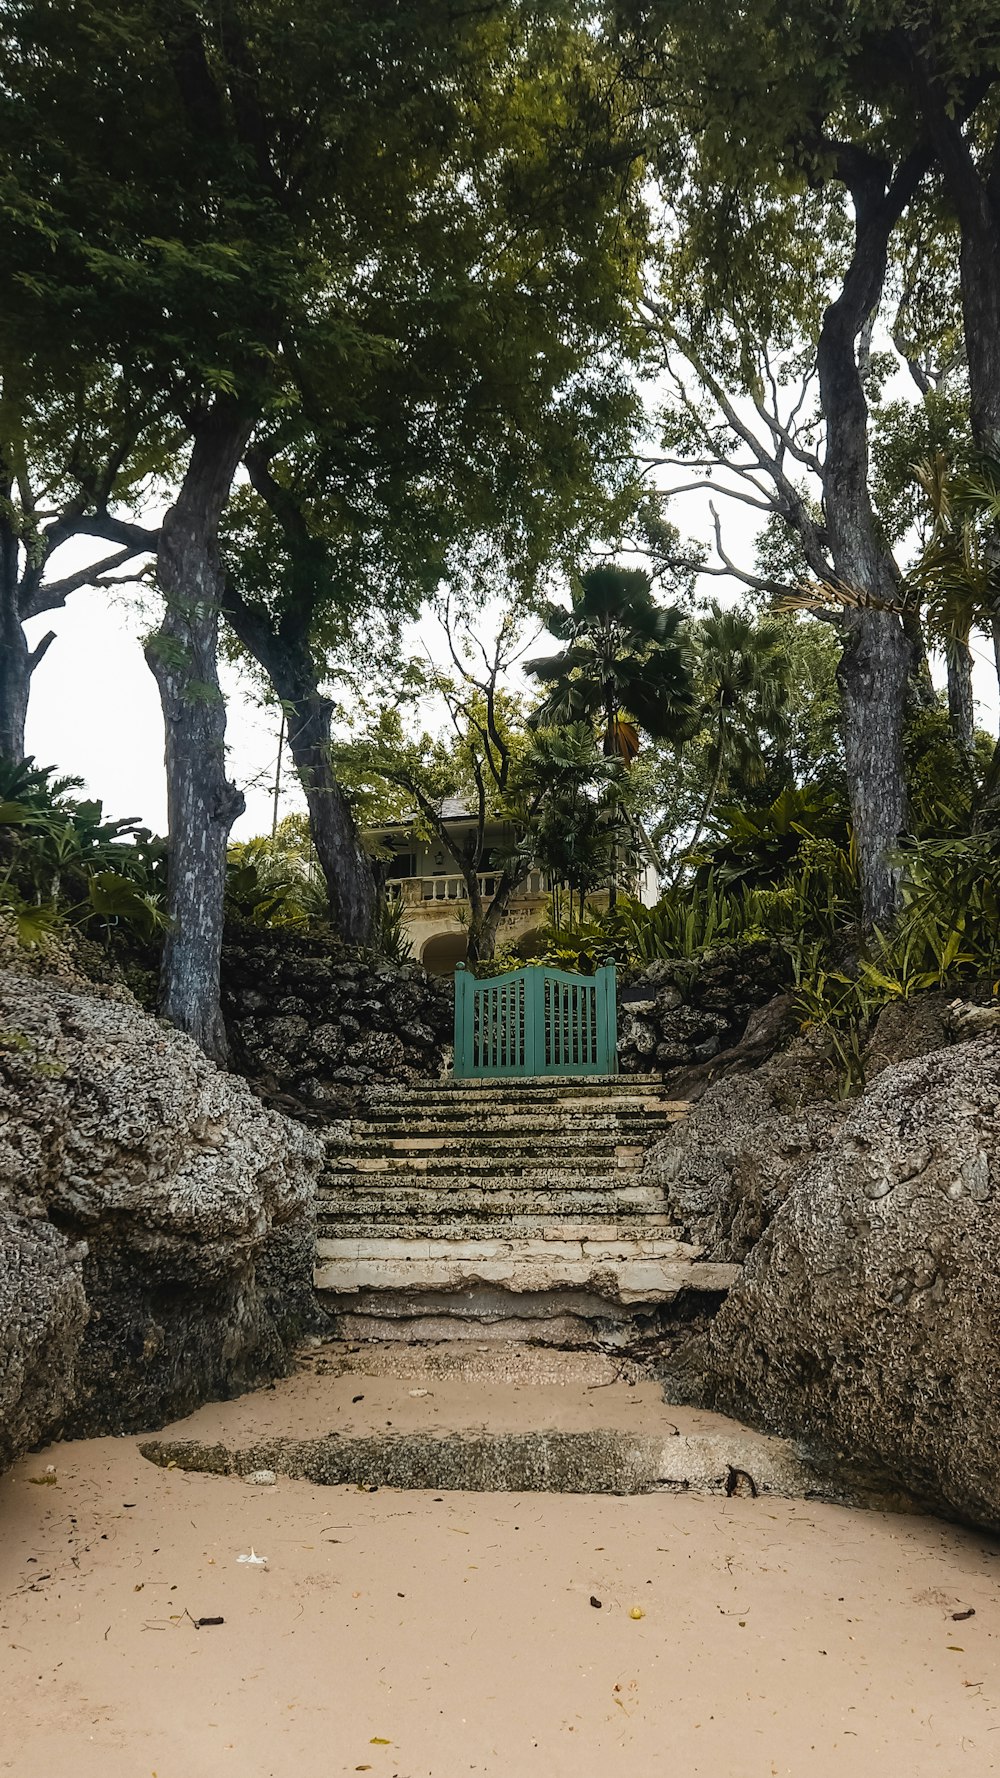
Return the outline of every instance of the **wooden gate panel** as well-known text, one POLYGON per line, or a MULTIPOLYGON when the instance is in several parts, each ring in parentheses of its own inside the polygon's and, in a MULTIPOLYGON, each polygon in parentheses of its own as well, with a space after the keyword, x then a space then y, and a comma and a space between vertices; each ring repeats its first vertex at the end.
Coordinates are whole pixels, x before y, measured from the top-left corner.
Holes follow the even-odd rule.
POLYGON ((456 972, 455 1045, 454 1074, 459 1078, 521 1078, 539 1075, 572 1076, 615 1073, 617 1065, 616 1026, 617 1022, 615 966, 603 966, 591 978, 535 965, 479 981, 461 964, 456 972))

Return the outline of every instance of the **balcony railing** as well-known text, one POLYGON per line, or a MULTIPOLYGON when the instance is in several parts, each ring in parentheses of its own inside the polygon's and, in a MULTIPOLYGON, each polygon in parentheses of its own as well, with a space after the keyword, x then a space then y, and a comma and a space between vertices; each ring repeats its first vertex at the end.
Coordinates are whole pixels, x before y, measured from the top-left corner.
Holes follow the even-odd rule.
MULTIPOLYGON (((386 893, 400 897, 406 906, 423 906, 429 904, 466 903, 469 899, 465 879, 459 874, 387 879, 386 893)), ((515 889, 512 899, 543 897, 548 891, 541 871, 531 871, 515 889)), ((480 893, 487 902, 493 897, 500 881, 501 872, 478 874, 480 893)))

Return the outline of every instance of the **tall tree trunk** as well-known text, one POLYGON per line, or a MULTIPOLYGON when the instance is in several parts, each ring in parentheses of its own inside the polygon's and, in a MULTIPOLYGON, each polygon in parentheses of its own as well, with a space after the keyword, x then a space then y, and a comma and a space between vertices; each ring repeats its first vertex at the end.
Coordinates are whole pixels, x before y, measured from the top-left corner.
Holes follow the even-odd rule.
POLYGON ((325 880, 331 922, 345 943, 362 946, 370 941, 375 918, 376 888, 373 866, 364 852, 348 801, 336 779, 330 760, 332 704, 321 692, 309 645, 307 618, 298 623, 286 622, 284 634, 260 605, 248 602, 229 579, 223 593, 223 611, 239 640, 265 672, 285 711, 287 742, 306 797, 311 835, 325 880))
POLYGON ((25 755, 25 729, 32 673, 54 638, 51 631, 31 650, 24 633, 21 602, 21 548, 16 530, 2 504, 12 499, 13 477, 0 458, 0 757, 17 763, 25 755))
MULTIPOLYGON (((841 293, 825 314, 818 349, 821 400, 827 426, 823 497, 836 576, 852 595, 892 604, 898 594, 894 564, 879 535, 871 505, 868 470, 868 409, 857 357, 856 340, 878 305, 885 278, 889 235, 922 176, 924 161, 912 156, 886 189, 884 165, 868 157, 854 157, 844 173, 855 205, 855 246, 841 293)), ((903 824, 905 801, 901 732, 913 655, 899 616, 887 609, 847 609, 843 625, 844 645, 838 675, 842 698, 846 774, 859 856, 863 925, 888 928, 896 913, 898 872, 891 855, 903 824)))
POLYGON ((966 638, 950 635, 946 645, 947 689, 950 725, 957 746, 965 759, 971 763, 974 751, 975 714, 973 688, 973 657, 966 638))
POLYGON ((911 664, 907 698, 907 713, 912 716, 936 707, 937 698, 932 679, 923 625, 919 612, 909 609, 903 617, 903 629, 910 647, 911 655, 911 664))
POLYGON ((146 645, 146 658, 158 686, 164 715, 169 845, 168 866, 168 910, 171 921, 161 969, 160 1008, 163 1015, 193 1038, 220 1065, 227 1060, 227 1041, 220 1003, 220 970, 227 843, 233 822, 245 806, 242 794, 227 778, 225 756, 226 711, 218 679, 217 649, 222 577, 218 546, 219 521, 252 423, 231 401, 219 401, 196 433, 188 467, 176 501, 163 520, 157 559, 157 579, 166 607, 160 628, 146 645))
POLYGON ((6 560, 2 563, 0 589, 0 756, 9 761, 19 762, 25 754, 25 728, 32 668, 32 662, 19 611, 16 559, 12 575, 8 573, 6 560))
POLYGON ((903 824, 905 801, 902 750, 902 728, 910 666, 910 649, 898 621, 884 611, 866 610, 853 615, 846 631, 838 676, 841 691, 846 775, 850 794, 852 825, 857 840, 862 894, 862 918, 867 929, 890 927, 896 913, 898 870, 891 856, 903 824))
POLYGON ((332 923, 345 943, 362 946, 370 941, 374 922, 376 889, 373 867, 363 850, 350 806, 334 775, 330 760, 332 702, 313 685, 283 697, 288 726, 288 745, 306 796, 312 838, 325 879, 332 923))
POLYGON ((488 906, 484 908, 480 899, 479 917, 470 928, 469 955, 470 961, 491 960, 495 954, 501 922, 508 912, 511 898, 523 879, 523 875, 510 875, 503 872, 488 906))

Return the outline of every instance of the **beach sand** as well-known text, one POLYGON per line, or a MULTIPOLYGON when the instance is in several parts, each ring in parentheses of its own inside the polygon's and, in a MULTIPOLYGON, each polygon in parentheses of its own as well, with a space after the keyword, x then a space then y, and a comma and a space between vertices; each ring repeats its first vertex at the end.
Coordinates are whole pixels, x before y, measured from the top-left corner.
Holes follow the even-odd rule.
MULTIPOLYGON (((325 1488, 280 1478, 274 1487, 153 1467, 130 1437, 55 1445, 22 1461, 0 1485, 0 1773, 31 1778, 326 1778, 361 1772, 392 1778, 914 1778, 1000 1772, 1000 1545, 942 1521, 764 1497, 487 1495, 325 1488), (253 1549, 267 1566, 237 1561, 253 1549)), ((274 1391, 197 1414, 199 1437, 274 1416, 274 1391)), ((291 1397, 308 1420, 301 1381, 290 1382, 291 1397)), ((351 1394, 372 1388, 351 1377, 351 1394)))

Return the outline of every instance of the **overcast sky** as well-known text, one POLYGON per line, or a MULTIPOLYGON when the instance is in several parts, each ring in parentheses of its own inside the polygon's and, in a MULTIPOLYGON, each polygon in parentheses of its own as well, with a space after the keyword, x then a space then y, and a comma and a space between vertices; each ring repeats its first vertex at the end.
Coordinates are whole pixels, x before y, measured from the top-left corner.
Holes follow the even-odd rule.
MULTIPOLYGON (((38 762, 84 778, 89 793, 103 799, 107 815, 137 817, 157 832, 166 831, 162 720, 157 688, 142 654, 141 636, 152 625, 148 590, 137 596, 82 590, 71 596, 65 608, 32 621, 27 627, 32 644, 50 628, 57 637, 34 675, 28 716, 27 750, 38 762)), ((232 831, 237 839, 270 831, 279 724, 278 709, 264 709, 244 676, 224 666, 222 672, 228 715, 229 773, 244 791, 247 809, 232 831)), ((982 726, 997 732, 997 682, 989 646, 976 637, 975 688, 982 726)), ((755 517, 747 508, 726 502, 725 537, 729 558, 751 566, 755 517)), ((684 533, 710 542, 711 522, 705 497, 696 493, 678 497, 669 515, 684 533)), ((280 813, 305 806, 292 771, 282 773, 280 813)), ((57 559, 60 574, 94 557, 69 544, 57 559)), ((414 652, 425 643, 437 652, 436 625, 429 622, 423 632, 417 626, 408 638, 414 652)), ((719 579, 704 579, 704 596, 738 597, 740 590, 719 579)), ((936 663, 935 678, 944 681, 936 663)))

